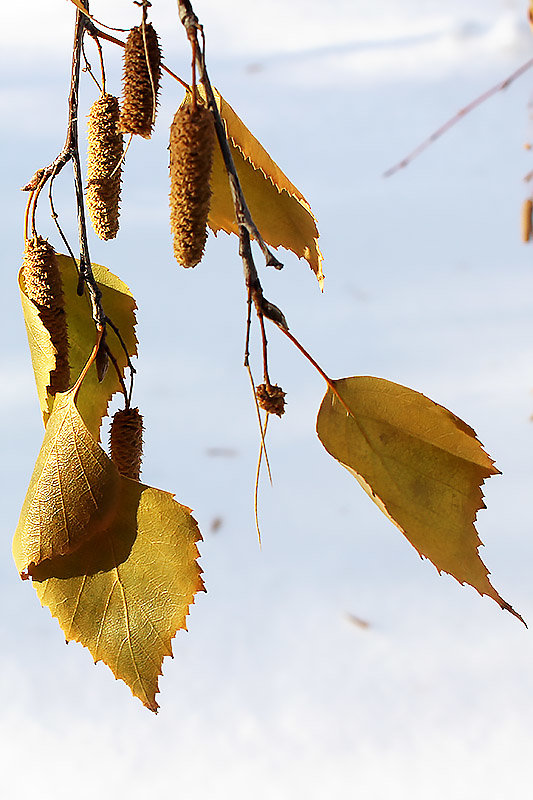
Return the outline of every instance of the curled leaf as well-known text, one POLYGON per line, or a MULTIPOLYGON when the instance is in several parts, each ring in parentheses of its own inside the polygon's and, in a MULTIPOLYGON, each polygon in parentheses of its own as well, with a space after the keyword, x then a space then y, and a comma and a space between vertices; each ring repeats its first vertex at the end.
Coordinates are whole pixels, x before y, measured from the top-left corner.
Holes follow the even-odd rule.
MULTIPOLYGON (((273 247, 282 246, 307 261, 317 278, 322 290, 324 278, 322 267, 323 258, 318 245, 319 235, 315 218, 307 200, 282 171, 222 96, 214 90, 216 102, 223 120, 240 182, 251 214, 264 240, 273 247)), ((228 233, 238 234, 233 203, 226 171, 219 147, 215 149, 211 178, 212 196, 208 222, 215 234, 221 229, 228 233)))
POLYGON ((522 620, 521 616, 496 592, 488 578, 489 574, 477 551, 481 543, 474 525, 478 509, 484 507, 481 485, 486 478, 498 473, 491 458, 485 453, 471 428, 448 410, 409 388, 378 378, 358 376, 334 381, 334 390, 328 388, 317 417, 317 433, 326 450, 354 476, 376 504, 402 532, 421 555, 431 560, 438 570, 449 573, 461 583, 467 583, 522 620))
POLYGON ((45 560, 71 553, 108 525, 116 510, 120 483, 119 472, 94 440, 81 419, 75 404, 75 391, 57 395, 22 509, 13 544, 14 559, 19 573, 31 572, 33 567, 45 560))

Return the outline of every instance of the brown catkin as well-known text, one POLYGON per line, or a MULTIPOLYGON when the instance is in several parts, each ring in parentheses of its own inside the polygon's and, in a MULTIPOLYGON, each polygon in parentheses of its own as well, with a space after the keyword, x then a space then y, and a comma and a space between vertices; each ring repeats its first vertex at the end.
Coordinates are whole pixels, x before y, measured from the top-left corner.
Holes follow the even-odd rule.
POLYGON ((529 198, 523 201, 521 219, 521 225, 522 241, 527 242, 532 238, 533 230, 533 222, 532 218, 533 212, 533 200, 529 198))
POLYGON ((157 34, 150 23, 146 23, 143 37, 143 25, 131 29, 127 38, 124 54, 123 99, 119 125, 121 132, 129 134, 137 134, 150 139, 154 123, 161 72, 161 52, 157 34), (152 85, 155 89, 155 98, 152 85), (148 53, 148 62, 146 57, 148 53))
POLYGON ((105 92, 91 106, 88 119, 87 205, 94 230, 101 239, 108 240, 116 237, 119 227, 119 205, 121 185, 122 158, 124 146, 123 137, 118 129, 119 111, 119 99, 105 92))
POLYGON ((140 477, 142 457, 142 447, 143 419, 137 408, 129 408, 117 411, 114 415, 110 428, 110 451, 111 457, 121 475, 138 481, 140 477))
POLYGON ((268 413, 275 414, 281 417, 284 413, 285 407, 285 399, 286 394, 279 385, 273 385, 262 384, 256 387, 256 395, 259 406, 268 413))
POLYGON ((215 132, 212 114, 203 106, 183 105, 176 113, 170 129, 170 219, 171 229, 174 239, 174 254, 178 263, 185 267, 193 267, 201 261, 207 237, 207 224, 211 195, 210 180, 215 142, 215 132))
POLYGON ((26 295, 37 307, 40 318, 50 335, 52 343, 56 350, 56 367, 50 374, 50 383, 48 389, 51 395, 69 389, 70 375, 68 352, 67 322, 64 306, 64 297, 61 276, 54 249, 44 238, 38 236, 27 240, 22 265, 22 278, 26 295))

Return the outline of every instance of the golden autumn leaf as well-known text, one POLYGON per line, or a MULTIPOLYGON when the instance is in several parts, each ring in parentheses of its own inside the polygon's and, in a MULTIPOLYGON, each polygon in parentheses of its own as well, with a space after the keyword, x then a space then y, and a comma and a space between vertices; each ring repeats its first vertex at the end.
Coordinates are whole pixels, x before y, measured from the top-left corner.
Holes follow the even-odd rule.
POLYGON ((124 681, 145 706, 155 712, 158 707, 155 697, 163 658, 172 654, 171 640, 179 629, 186 629, 186 618, 196 593, 203 590, 196 543, 201 537, 196 523, 189 509, 176 502, 170 494, 141 484, 127 478, 121 478, 120 504, 112 525, 104 532, 71 555, 42 564, 33 570, 33 583, 42 605, 47 606, 58 621, 68 641, 75 640, 87 647, 96 662, 101 660, 109 666, 116 678, 124 681))
POLYGON ((75 406, 75 390, 57 395, 22 509, 14 540, 13 552, 17 569, 21 575, 42 561, 71 553, 87 539, 106 527, 116 510, 120 485, 120 477, 115 466, 97 444, 83 423, 75 406))
POLYGON ((478 509, 484 507, 481 485, 486 478, 499 472, 490 458, 483 450, 473 430, 451 412, 414 390, 379 378, 359 376, 334 381, 335 392, 328 388, 317 417, 317 433, 326 450, 356 478, 371 498, 401 531, 421 555, 431 560, 438 570, 449 573, 461 583, 467 583, 483 595, 487 595, 522 621, 522 617, 498 594, 489 581, 489 574, 478 553, 481 543, 474 525, 478 509))
MULTIPOLYGON (((95 340, 95 327, 87 297, 77 295, 77 272, 70 256, 56 255, 62 278, 69 343, 69 360, 71 380, 75 381, 86 362, 95 340)), ((40 319, 36 305, 27 297, 22 273, 18 273, 22 305, 41 410, 45 426, 50 415, 54 398, 47 390, 51 371, 55 368, 55 350, 48 332, 40 319)), ((136 355, 135 316, 136 305, 129 289, 120 279, 103 266, 92 264, 93 271, 102 294, 102 303, 106 314, 118 329, 130 357, 136 355)), ((101 383, 93 369, 87 375, 77 395, 77 406, 86 424, 94 438, 98 439, 102 417, 106 414, 109 401, 113 394, 121 389, 115 368, 110 368, 101 383)), ((126 354, 115 332, 108 325, 107 342, 123 376, 127 362, 126 354)))
MULTIPOLYGON (((318 245, 319 235, 315 218, 309 204, 303 195, 291 182, 222 96, 214 89, 216 102, 223 120, 242 189, 252 216, 264 240, 274 248, 281 246, 295 253, 298 257, 306 259, 323 289, 322 255, 318 245)), ((211 177, 212 196, 208 223, 214 232, 238 233, 234 209, 226 172, 220 149, 216 146, 211 177)))
POLYGON ((158 706, 155 697, 164 656, 172 655, 171 641, 178 629, 185 628, 187 614, 197 592, 203 590, 196 543, 202 537, 189 509, 176 502, 170 494, 119 475, 117 468, 92 437, 75 407, 76 390, 57 396, 13 543, 13 551, 19 573, 27 569, 40 600, 58 620, 67 640, 76 640, 89 649, 95 661, 103 660, 118 678, 126 682, 134 695, 155 712, 158 706))

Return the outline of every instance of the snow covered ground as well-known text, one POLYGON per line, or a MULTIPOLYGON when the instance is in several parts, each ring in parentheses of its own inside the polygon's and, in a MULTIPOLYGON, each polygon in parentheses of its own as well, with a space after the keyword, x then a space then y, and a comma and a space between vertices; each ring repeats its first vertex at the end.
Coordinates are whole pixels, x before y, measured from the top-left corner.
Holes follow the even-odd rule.
MULTIPOLYGON (((62 633, 11 563, 10 543, 42 433, 16 285, 25 197, 16 190, 63 145, 73 9, 65 0, 31 1, 7 6, 7 21, 0 32, 2 77, 2 236, 6 275, 0 300, 3 346, 0 356, 3 556, 0 562, 1 634, 0 783, 4 797, 65 798, 175 796, 185 800, 318 800, 338 796, 368 800, 517 800, 529 796, 533 775, 533 638, 516 620, 421 559, 322 447, 313 432, 324 383, 288 344, 271 331, 271 376, 287 390, 288 414, 271 424, 270 451, 275 486, 263 482, 260 503, 264 548, 258 549, 253 520, 253 488, 258 436, 247 376, 242 367, 244 295, 236 241, 224 235, 209 240, 205 261, 194 271, 179 270, 172 259, 167 218, 167 130, 182 94, 167 80, 153 142, 134 142, 128 156, 121 231, 115 243, 91 242, 92 256, 128 282, 138 300, 141 349, 136 395, 147 425, 144 478, 193 508, 205 538, 201 551, 208 593, 200 597, 164 668, 158 717, 152 715, 78 645, 65 646, 62 633), (209 448, 229 448, 228 457, 209 457, 209 448), (368 629, 352 624, 350 613, 369 622, 368 629)), ((520 243, 519 211, 527 190, 522 179, 533 163, 523 146, 533 135, 527 109, 533 72, 487 102, 400 174, 385 181, 381 174, 456 111, 532 56, 525 1, 366 0, 198 1, 194 7, 206 28, 211 79, 309 200, 319 221, 327 284, 322 297, 307 265, 286 253, 284 271, 262 273, 266 296, 282 307, 295 334, 333 377, 367 373, 406 384, 448 407, 471 424, 504 474, 485 485, 487 508, 477 520, 485 559, 497 590, 533 624, 532 561, 533 249, 520 243)), ((160 0, 151 11, 171 65, 186 76, 190 57, 172 3, 160 0)), ((121 28, 137 22, 138 9, 125 0, 93 0, 94 15, 121 28)), ((56 184, 65 229, 75 238, 66 169, 56 184)), ((119 54, 110 49, 110 77, 118 88, 119 54)), ((43 209, 39 228, 58 241, 43 209)), ((82 99, 90 103, 94 93, 87 78, 82 99)))

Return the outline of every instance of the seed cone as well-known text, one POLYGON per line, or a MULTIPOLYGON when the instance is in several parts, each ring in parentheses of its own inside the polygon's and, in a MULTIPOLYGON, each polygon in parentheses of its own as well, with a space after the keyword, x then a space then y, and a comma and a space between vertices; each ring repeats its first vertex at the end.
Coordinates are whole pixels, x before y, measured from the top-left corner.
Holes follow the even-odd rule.
POLYGON ((119 204, 121 185, 122 157, 124 145, 122 134, 118 131, 119 109, 118 99, 111 94, 103 93, 93 104, 88 115, 88 160, 87 205, 94 230, 101 239, 108 240, 116 237, 119 227, 119 204))
POLYGON ((269 413, 275 414, 281 417, 284 413, 285 401, 284 399, 286 394, 279 385, 271 385, 263 384, 256 387, 256 396, 260 407, 269 413))
POLYGON ((146 50, 142 25, 132 28, 127 38, 124 55, 124 70, 123 83, 124 97, 120 117, 119 128, 124 133, 141 135, 145 138, 150 138, 153 127, 161 74, 161 53, 157 34, 149 22, 145 26, 146 50), (152 86, 152 81, 155 92, 155 98, 152 86))
POLYGON ((211 195, 210 180, 215 142, 215 132, 213 118, 210 112, 203 106, 184 105, 177 111, 170 129, 170 219, 171 229, 174 239, 174 254, 178 263, 187 268, 196 266, 202 258, 207 237, 207 224, 211 195))
POLYGON ((111 457, 121 475, 139 481, 141 468, 142 454, 142 447, 143 419, 139 412, 138 408, 129 408, 115 412, 110 429, 110 451, 111 457))
POLYGON ((529 198, 523 202, 522 208, 521 221, 522 241, 527 242, 533 237, 533 222, 532 218, 533 212, 533 200, 529 198))
POLYGON ((50 374, 50 383, 48 389, 51 395, 69 389, 70 375, 68 352, 67 322, 64 307, 64 299, 61 276, 53 247, 42 237, 38 236, 26 242, 22 268, 22 276, 27 297, 37 306, 40 318, 50 335, 52 343, 56 350, 56 367, 50 374))

